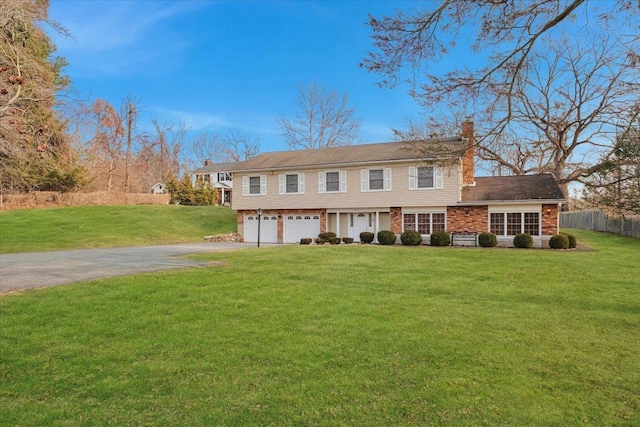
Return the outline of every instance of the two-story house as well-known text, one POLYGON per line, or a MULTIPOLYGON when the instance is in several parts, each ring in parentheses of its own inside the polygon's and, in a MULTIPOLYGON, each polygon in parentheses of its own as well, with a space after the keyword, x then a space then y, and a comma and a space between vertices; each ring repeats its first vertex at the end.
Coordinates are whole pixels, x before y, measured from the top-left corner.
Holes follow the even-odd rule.
POLYGON ((232 200, 232 187, 233 175, 231 171, 234 167, 236 163, 213 163, 209 160, 205 160, 203 167, 196 169, 193 173, 195 179, 194 184, 200 181, 210 183, 217 193, 218 205, 227 206, 231 206, 232 200))
POLYGON ((562 193, 551 175, 496 177, 474 177, 474 131, 472 122, 464 122, 461 137, 432 139, 418 142, 398 142, 266 153, 232 166, 234 188, 233 209, 237 211, 238 231, 247 242, 256 242, 260 223, 260 241, 294 243, 305 237, 316 237, 320 232, 331 231, 342 237, 352 237, 357 242, 362 231, 390 230, 397 234, 407 230, 418 230, 427 243, 432 232, 443 230, 450 232, 494 232, 502 245, 510 244, 515 234, 523 232, 533 235, 536 246, 541 246, 558 231, 558 212, 564 200, 562 193), (258 208, 261 214, 258 222, 258 208))

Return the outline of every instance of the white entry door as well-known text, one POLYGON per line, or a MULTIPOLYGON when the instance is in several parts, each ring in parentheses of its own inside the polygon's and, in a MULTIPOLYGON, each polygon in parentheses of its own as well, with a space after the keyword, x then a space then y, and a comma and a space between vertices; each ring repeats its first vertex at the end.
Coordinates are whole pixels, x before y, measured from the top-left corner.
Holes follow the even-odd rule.
POLYGON ((356 241, 360 242, 360 233, 365 231, 372 232, 374 231, 372 226, 370 225, 371 223, 370 213, 354 213, 350 214, 351 218, 349 230, 349 237, 351 237, 356 241))
POLYGON ((258 224, 260 224, 260 241, 266 243, 277 243, 277 233, 278 229, 277 224, 277 216, 262 215, 260 222, 257 215, 245 215, 244 221, 245 229, 244 238, 245 242, 257 242, 258 236, 258 224))
POLYGON ((284 219, 284 243, 299 243, 301 238, 316 238, 320 231, 320 216, 316 214, 306 215, 287 215, 284 219))

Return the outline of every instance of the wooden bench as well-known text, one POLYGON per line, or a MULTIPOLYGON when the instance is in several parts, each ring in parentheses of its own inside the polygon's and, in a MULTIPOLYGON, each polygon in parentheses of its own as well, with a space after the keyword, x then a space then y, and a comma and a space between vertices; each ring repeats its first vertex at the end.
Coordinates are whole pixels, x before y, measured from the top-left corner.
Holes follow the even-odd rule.
POLYGON ((459 243, 461 242, 465 243, 465 242, 469 243, 473 242, 474 247, 478 247, 478 239, 477 241, 478 233, 476 232, 451 232, 451 246, 454 246, 455 241, 459 243))

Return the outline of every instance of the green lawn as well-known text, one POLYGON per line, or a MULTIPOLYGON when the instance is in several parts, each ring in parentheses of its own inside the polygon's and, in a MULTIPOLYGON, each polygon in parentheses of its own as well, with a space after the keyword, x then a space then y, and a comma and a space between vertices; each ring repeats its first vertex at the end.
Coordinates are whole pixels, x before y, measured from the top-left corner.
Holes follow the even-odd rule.
POLYGON ((0 253, 28 252, 71 249, 165 244, 201 241, 205 235, 236 232, 236 219, 235 212, 226 207, 195 207, 166 205, 168 206, 95 206, 9 211, 0 214, 0 253))
POLYGON ((589 425, 640 425, 640 240, 588 232, 574 231, 593 251, 474 249, 361 245, 317 246, 283 246, 197 256, 212 261, 212 267, 109 279, 3 296, 0 304, 0 425, 274 425, 367 425, 521 425, 532 426, 589 425))

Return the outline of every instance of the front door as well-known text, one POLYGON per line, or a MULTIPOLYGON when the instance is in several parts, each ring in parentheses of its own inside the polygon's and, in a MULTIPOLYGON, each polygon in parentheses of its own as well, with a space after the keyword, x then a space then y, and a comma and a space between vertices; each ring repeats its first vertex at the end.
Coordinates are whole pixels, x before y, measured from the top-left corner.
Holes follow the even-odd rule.
POLYGON ((350 215, 349 237, 351 237, 356 241, 360 242, 360 233, 366 231, 373 232, 373 228, 371 225, 371 218, 370 213, 354 213, 350 215))

